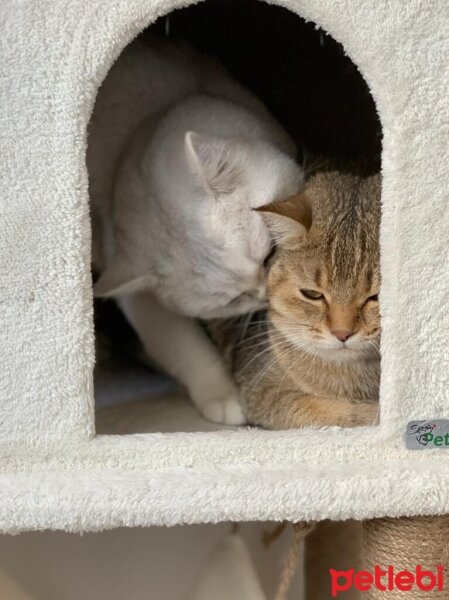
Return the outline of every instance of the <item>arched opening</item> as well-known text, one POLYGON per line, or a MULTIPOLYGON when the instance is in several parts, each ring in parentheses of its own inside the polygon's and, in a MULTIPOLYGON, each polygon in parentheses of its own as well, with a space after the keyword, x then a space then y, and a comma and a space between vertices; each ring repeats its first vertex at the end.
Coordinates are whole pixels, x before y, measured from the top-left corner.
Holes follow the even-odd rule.
POLYGON ((294 139, 300 152, 303 148, 311 153, 333 159, 343 165, 365 162, 368 169, 375 170, 379 168, 381 145, 381 127, 369 88, 357 67, 346 54, 343 46, 315 24, 302 18, 288 9, 256 0, 232 0, 224 2, 220 0, 208 0, 197 5, 173 12, 162 18, 145 32, 144 36, 156 32, 162 36, 168 31, 171 38, 185 39, 204 52, 217 57, 236 78, 261 99, 275 117, 294 139))
MULTIPOLYGON (((372 97, 365 81, 340 44, 320 28, 286 9, 255 0, 207 0, 199 4, 175 11, 159 19, 141 34, 141 40, 145 45, 152 38, 167 38, 173 41, 183 40, 199 51, 218 60, 234 78, 260 100, 293 140, 297 150, 297 160, 304 163, 306 171, 336 169, 365 176, 378 172, 380 164, 381 128, 372 97)), ((159 370, 148 366, 140 351, 137 336, 113 300, 97 300, 96 304, 97 360, 96 373, 97 429, 98 433, 129 433, 153 431, 208 431, 222 428, 201 418, 194 407, 178 394, 176 384, 159 370)))

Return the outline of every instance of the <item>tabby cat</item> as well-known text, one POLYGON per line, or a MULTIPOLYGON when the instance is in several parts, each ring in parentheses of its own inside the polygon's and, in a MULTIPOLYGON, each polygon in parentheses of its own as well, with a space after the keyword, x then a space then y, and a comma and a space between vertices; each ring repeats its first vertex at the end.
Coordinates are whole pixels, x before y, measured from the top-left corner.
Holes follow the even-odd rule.
POLYGON ((348 426, 374 424, 378 413, 380 321, 378 299, 380 282, 379 261, 380 175, 363 178, 331 172, 315 175, 302 193, 282 203, 273 203, 261 209, 275 242, 275 251, 270 263, 268 277, 268 311, 250 325, 246 331, 236 336, 227 331, 228 342, 233 337, 241 338, 229 348, 234 375, 241 388, 244 412, 250 423, 268 428, 279 429, 329 425, 348 426))

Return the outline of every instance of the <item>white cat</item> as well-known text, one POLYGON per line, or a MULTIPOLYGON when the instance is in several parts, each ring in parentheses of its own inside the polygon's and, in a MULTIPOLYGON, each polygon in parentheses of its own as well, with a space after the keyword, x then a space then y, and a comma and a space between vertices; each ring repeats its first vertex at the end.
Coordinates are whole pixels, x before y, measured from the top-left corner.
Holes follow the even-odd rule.
POLYGON ((303 173, 294 160, 294 145, 258 100, 236 82, 216 63, 195 53, 191 49, 156 40, 149 45, 137 41, 126 49, 112 68, 99 92, 89 130, 88 164, 92 205, 94 264, 102 273, 94 289, 96 296, 114 296, 139 336, 148 355, 186 386, 193 400, 204 416, 214 421, 237 424, 244 422, 237 392, 214 346, 194 317, 205 319, 238 315, 259 309, 265 300, 265 272, 263 264, 270 249, 269 234, 260 214, 252 209, 292 195, 302 187, 303 173))

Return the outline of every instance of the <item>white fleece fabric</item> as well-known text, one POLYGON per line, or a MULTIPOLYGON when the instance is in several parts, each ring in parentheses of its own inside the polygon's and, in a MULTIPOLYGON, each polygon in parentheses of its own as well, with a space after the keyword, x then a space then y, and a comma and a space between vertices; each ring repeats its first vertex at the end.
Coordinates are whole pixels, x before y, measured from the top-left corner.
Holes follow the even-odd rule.
POLYGON ((0 531, 48 528, 94 530, 118 526, 207 522, 223 520, 361 518, 374 516, 449 513, 449 450, 415 452, 404 449, 403 433, 408 420, 449 417, 449 319, 446 305, 449 294, 449 137, 449 49, 447 0, 375 0, 284 0, 283 5, 324 28, 342 44, 369 83, 383 126, 382 312, 381 426, 348 431, 338 430, 271 432, 253 430, 95 437, 92 376, 94 357, 90 263, 90 224, 85 158, 87 125, 97 90, 113 61, 138 32, 161 15, 189 3, 176 0, 21 0, 2 0, 0 54, 0 183, 0 531))

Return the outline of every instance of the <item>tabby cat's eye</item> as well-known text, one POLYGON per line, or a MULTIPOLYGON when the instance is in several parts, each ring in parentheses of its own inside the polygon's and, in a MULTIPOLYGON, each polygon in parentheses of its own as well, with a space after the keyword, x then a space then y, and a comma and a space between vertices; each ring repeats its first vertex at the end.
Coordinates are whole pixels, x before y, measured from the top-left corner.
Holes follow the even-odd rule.
POLYGON ((314 290, 304 289, 300 289, 301 294, 308 299, 315 300, 319 300, 324 298, 323 294, 319 292, 314 290))

